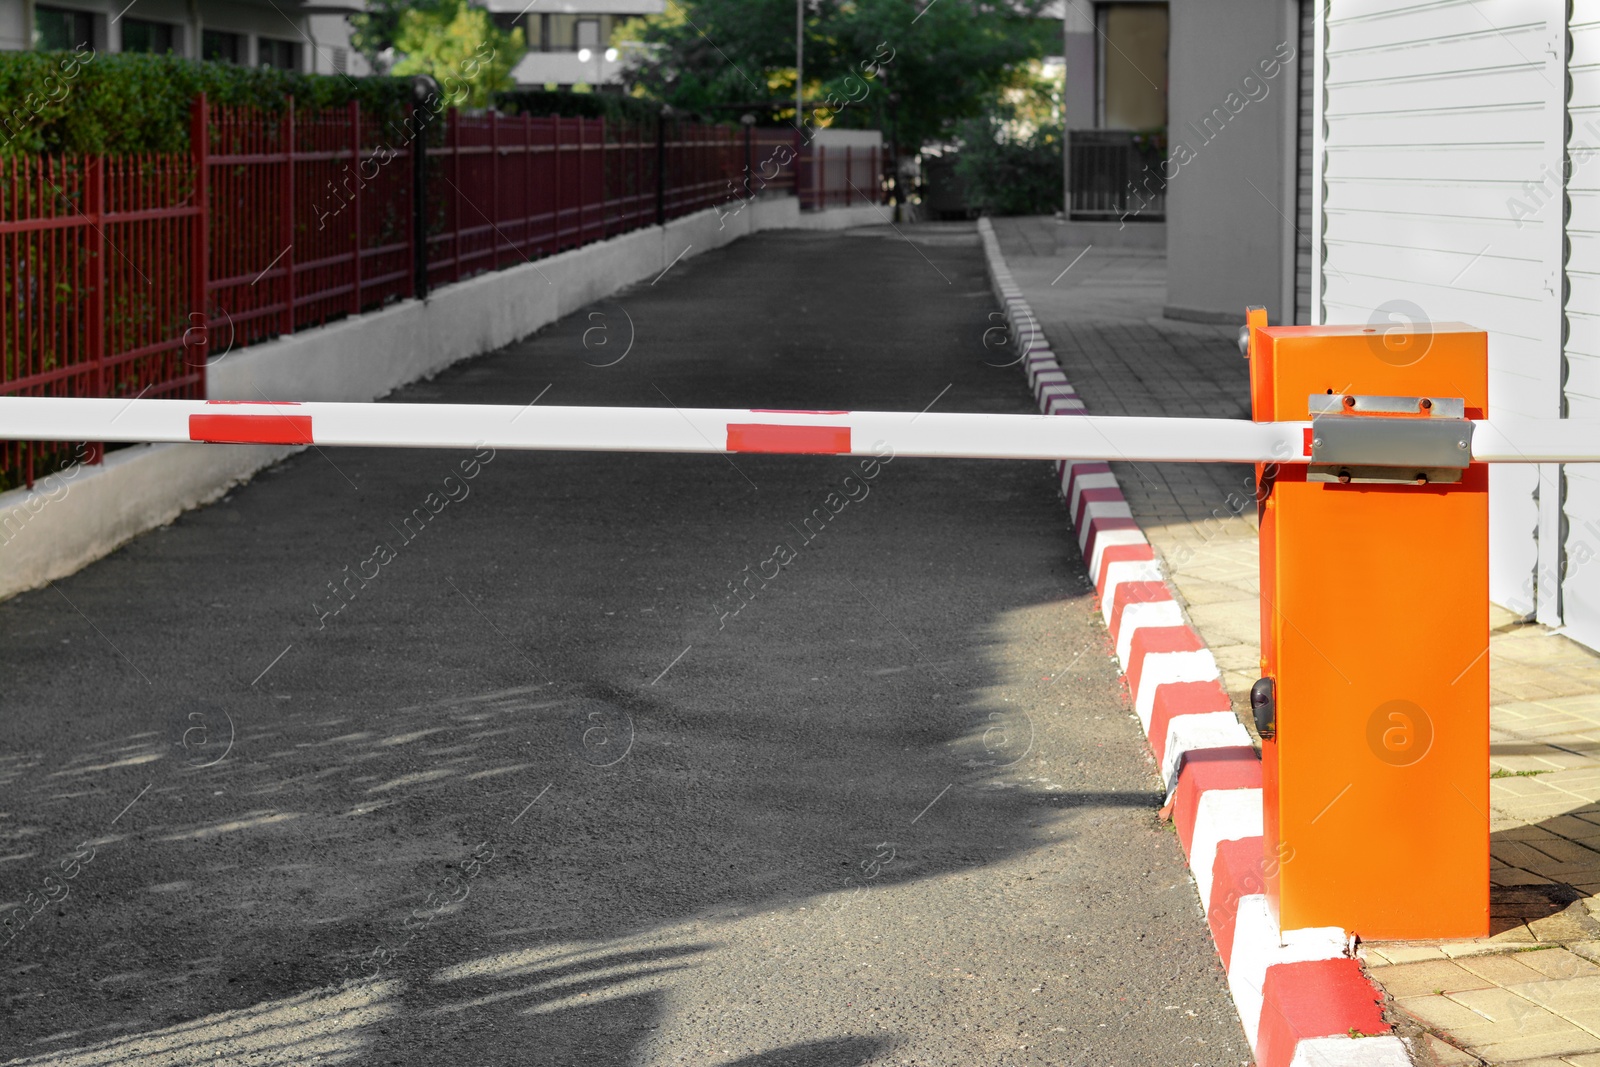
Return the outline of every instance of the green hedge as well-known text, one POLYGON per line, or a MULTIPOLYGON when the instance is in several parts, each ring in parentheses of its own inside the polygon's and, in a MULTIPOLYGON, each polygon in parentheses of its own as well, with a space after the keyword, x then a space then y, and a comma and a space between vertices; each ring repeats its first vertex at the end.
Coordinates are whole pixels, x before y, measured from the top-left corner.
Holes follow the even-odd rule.
MULTIPOLYGON (((276 112, 293 96, 297 111, 342 106, 356 98, 365 112, 398 129, 412 96, 409 78, 302 74, 145 54, 98 54, 86 49, 82 52, 0 52, 0 157, 17 154, 183 152, 189 149, 191 102, 202 91, 213 104, 249 105, 276 112)), ((654 121, 660 104, 618 94, 518 90, 498 94, 496 104, 503 113, 595 117, 632 122, 654 121)))
POLYGON ((203 91, 212 103, 254 106, 278 112, 292 95, 298 110, 341 106, 356 98, 364 110, 386 121, 403 118, 411 90, 407 79, 304 74, 146 54, 97 54, 87 50, 83 52, 0 52, 0 156, 29 153, 101 153, 180 152, 188 150, 192 99, 203 91))

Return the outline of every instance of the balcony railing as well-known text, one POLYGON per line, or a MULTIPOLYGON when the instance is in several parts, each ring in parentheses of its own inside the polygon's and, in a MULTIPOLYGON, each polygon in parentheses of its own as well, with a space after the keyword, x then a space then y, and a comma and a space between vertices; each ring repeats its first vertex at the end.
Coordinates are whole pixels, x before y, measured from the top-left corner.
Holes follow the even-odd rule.
POLYGON ((1166 183, 1162 171, 1164 151, 1149 138, 1129 130, 1070 130, 1069 156, 1070 176, 1070 217, 1075 220, 1164 221, 1166 183))

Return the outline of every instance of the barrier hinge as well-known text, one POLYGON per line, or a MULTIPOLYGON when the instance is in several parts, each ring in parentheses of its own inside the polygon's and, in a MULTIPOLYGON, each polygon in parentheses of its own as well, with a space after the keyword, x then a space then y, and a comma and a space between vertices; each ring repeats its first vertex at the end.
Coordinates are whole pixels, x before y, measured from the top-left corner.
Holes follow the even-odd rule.
POLYGON ((1413 484, 1456 483, 1471 461, 1472 422, 1464 417, 1464 401, 1459 398, 1311 394, 1308 405, 1313 424, 1311 458, 1306 480, 1319 482, 1413 484))

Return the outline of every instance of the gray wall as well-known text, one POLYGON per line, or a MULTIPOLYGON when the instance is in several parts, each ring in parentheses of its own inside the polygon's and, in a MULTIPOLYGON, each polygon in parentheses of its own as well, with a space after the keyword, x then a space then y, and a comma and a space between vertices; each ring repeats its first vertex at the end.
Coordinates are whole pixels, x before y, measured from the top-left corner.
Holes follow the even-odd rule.
POLYGON ((1285 280, 1291 277, 1294 195, 1292 161, 1300 46, 1294 8, 1283 0, 1171 0, 1167 230, 1168 316, 1213 321, 1242 321, 1246 305, 1265 305, 1274 324, 1285 322, 1285 280))

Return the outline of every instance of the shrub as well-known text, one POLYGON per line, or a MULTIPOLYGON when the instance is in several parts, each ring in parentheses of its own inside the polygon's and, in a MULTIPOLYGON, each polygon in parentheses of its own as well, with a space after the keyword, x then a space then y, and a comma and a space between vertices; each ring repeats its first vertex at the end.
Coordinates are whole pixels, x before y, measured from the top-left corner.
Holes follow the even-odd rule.
POLYGON ((192 100, 203 91, 211 103, 252 106, 280 112, 292 95, 297 110, 312 110, 346 105, 352 98, 381 122, 401 120, 411 96, 410 83, 404 78, 350 78, 340 75, 314 75, 190 60, 168 55, 97 54, 87 48, 80 52, 0 52, 0 156, 35 153, 106 153, 181 152, 188 151, 192 100))
POLYGON ((991 119, 975 119, 963 125, 961 132, 962 146, 953 169, 965 187, 968 206, 986 215, 1046 214, 1062 209, 1064 181, 1062 132, 1060 126, 1041 126, 1025 135, 1009 135, 1005 125, 991 119))

